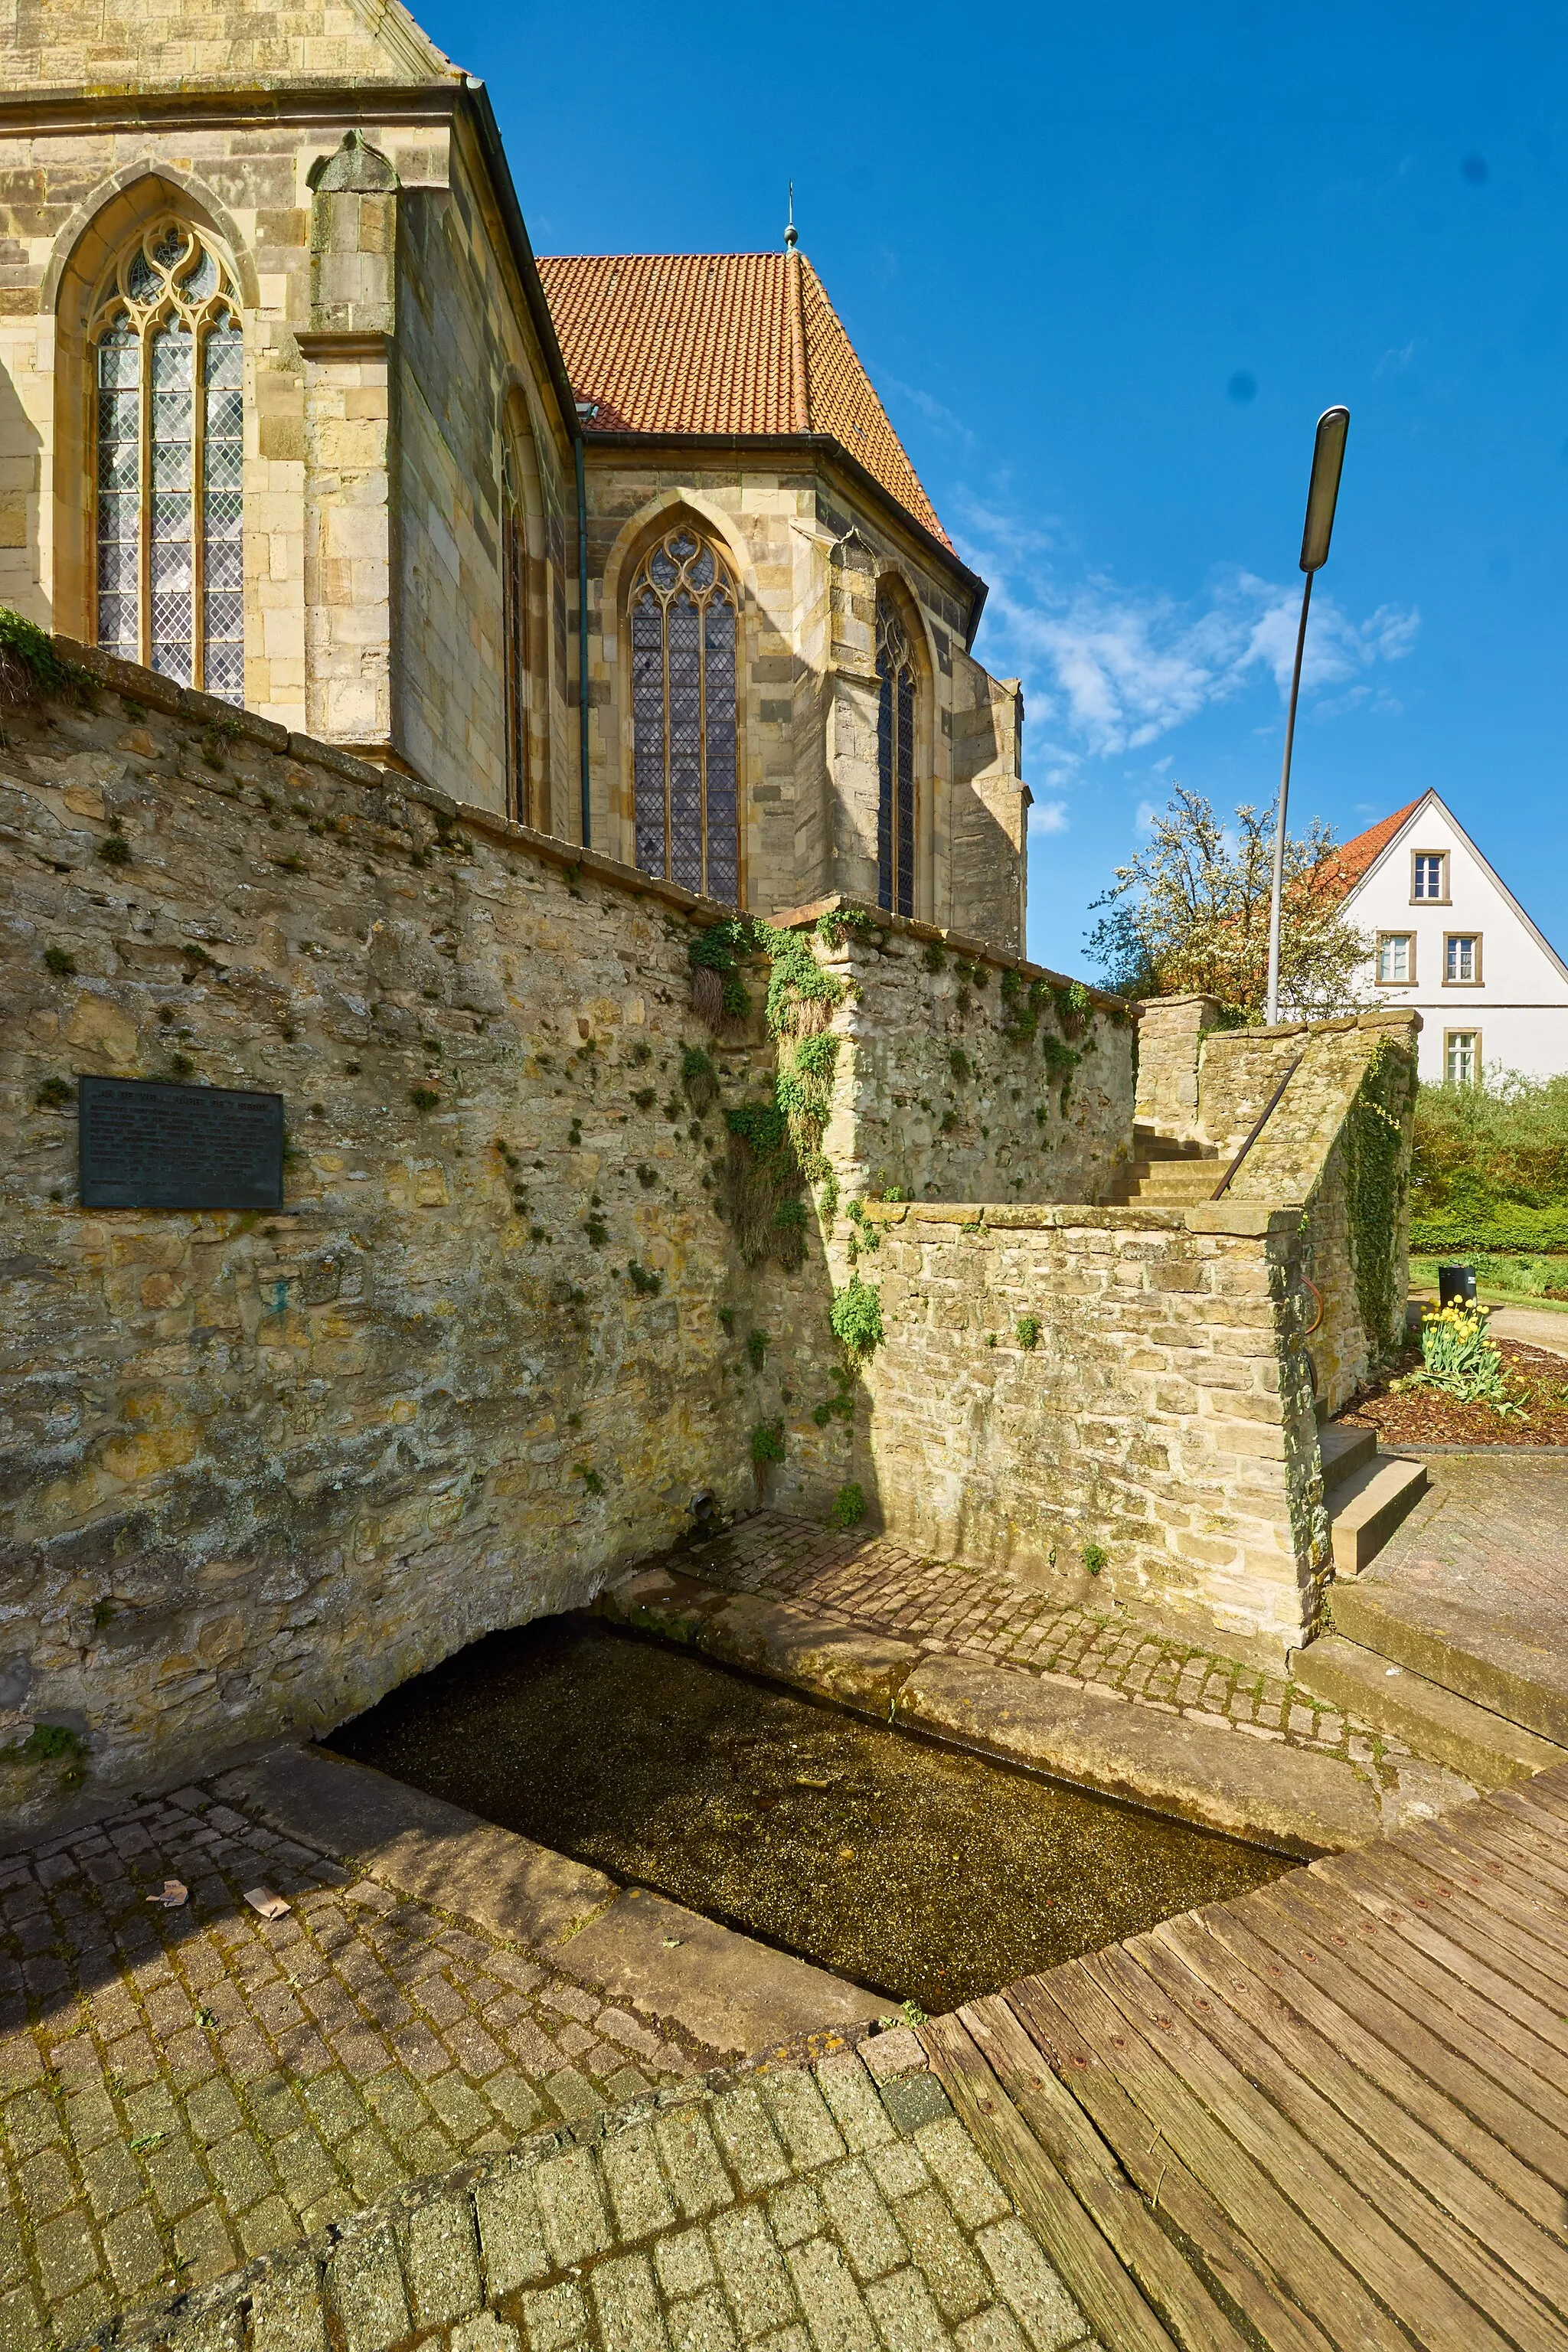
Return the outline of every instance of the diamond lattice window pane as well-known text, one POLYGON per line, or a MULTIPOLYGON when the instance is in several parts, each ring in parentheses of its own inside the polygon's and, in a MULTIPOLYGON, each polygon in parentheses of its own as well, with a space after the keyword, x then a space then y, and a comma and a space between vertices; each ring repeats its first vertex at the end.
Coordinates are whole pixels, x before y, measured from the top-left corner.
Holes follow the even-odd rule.
POLYGON ((205 453, 205 487, 209 492, 220 488, 238 488, 242 477, 242 450, 239 442, 208 437, 205 453))
POLYGON ((153 336, 151 343, 153 383, 156 389, 189 389, 193 382, 194 339, 186 329, 171 327, 161 330, 153 336))
POLYGON ((136 440, 100 442, 99 448, 99 479, 100 493, 132 494, 138 490, 140 473, 140 451, 136 440))
POLYGON ((189 542, 155 542, 151 551, 151 579, 154 592, 167 597, 189 591, 194 582, 193 554, 189 542))
POLYGON ((140 509, 140 496, 120 493, 102 496, 99 502, 99 540, 134 542, 139 539, 140 509))
POLYGON ((139 302, 150 301, 161 289, 163 280, 142 253, 137 253, 131 265, 124 282, 132 299, 139 302))
POLYGON ((634 814, 637 864, 641 870, 662 877, 666 874, 664 679, 663 671, 663 614, 658 599, 647 591, 635 602, 631 617, 634 739, 634 814))
POLYGON ((153 541, 188 541, 191 533, 192 500, 188 495, 157 494, 152 499, 153 541))
POLYGON ((120 594, 134 596, 139 587, 139 551, 134 540, 124 541, 100 539, 97 552, 97 580, 100 594, 120 594))
POLYGON ((217 266, 212 256, 204 249, 200 252, 194 267, 187 271, 181 280, 181 291, 189 301, 195 304, 204 301, 217 289, 219 279, 217 266))
POLYGON ((154 442, 152 451, 152 479, 155 490, 173 491, 188 489, 192 484, 193 449, 189 439, 173 442, 154 442))
POLYGON ((237 703, 243 700, 244 677, 243 647, 237 645, 213 645, 209 639, 205 666, 204 690, 219 698, 237 703))
POLYGON ((238 391, 243 380, 243 335, 232 321, 226 321, 212 330, 206 339, 204 358, 205 379, 209 388, 238 391))
POLYGON ((136 594, 100 594, 98 605, 98 644, 119 653, 124 657, 134 661, 138 655, 138 614, 136 594))
POLYGON ((240 439, 243 430, 243 394, 237 390, 212 389, 210 375, 206 415, 206 430, 209 440, 219 437, 240 439))
POLYGON ((181 685, 189 686, 193 683, 192 647, 190 640, 160 639, 155 636, 152 649, 151 667, 160 674, 181 685))
POLYGON ((238 591, 243 587, 243 551, 241 542, 236 538, 214 540, 209 533, 205 543, 204 556, 205 586, 208 590, 238 591))
POLYGON ((113 328, 101 337, 98 348, 98 378, 100 388, 108 391, 139 386, 141 379, 141 344, 129 328, 113 328))

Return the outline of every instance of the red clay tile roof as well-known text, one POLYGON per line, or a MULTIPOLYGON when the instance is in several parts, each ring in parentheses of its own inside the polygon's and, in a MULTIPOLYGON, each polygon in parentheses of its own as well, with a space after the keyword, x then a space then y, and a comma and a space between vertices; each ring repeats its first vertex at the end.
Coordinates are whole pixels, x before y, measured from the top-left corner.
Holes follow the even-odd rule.
POLYGON ((868 470, 895 502, 945 545, 952 546, 811 264, 802 257, 772 253, 678 256, 541 257, 538 265, 571 383, 579 401, 599 404, 588 428, 658 435, 829 435, 868 470))
POLYGON ((1345 896, 1364 875, 1421 803, 1413 802, 1338 847, 1330 874, 1337 896, 1345 896))

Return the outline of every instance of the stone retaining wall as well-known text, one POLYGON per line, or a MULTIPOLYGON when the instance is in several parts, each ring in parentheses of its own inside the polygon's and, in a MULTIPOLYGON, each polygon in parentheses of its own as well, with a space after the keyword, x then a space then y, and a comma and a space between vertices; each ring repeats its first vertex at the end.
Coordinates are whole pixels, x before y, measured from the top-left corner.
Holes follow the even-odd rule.
POLYGON ((1328 1559, 1327 1526, 1301 1326, 1300 1213, 1293 1209, 1224 1202, 1186 1210, 885 1206, 869 1208, 886 1339, 864 1369, 870 1410, 863 1446, 864 1477, 887 1528, 912 1548, 1045 1580, 1079 1583, 1089 1570, 1094 1593, 1187 1617, 1248 1655, 1277 1657, 1312 1624, 1328 1559))
MULTIPOLYGON (((0 750, 0 976, 9 1016, 0 1054, 5 1296, 0 1594, 0 1812, 29 1821, 126 1777, 177 1773, 247 1740, 336 1722, 480 1633, 588 1601, 612 1567, 669 1543, 702 1486, 732 1509, 758 1499, 752 1433, 774 1427, 785 1453, 763 1474, 778 1507, 822 1511, 850 1473, 850 1432, 812 1417, 839 1360, 827 1318, 836 1276, 813 1221, 800 1266, 744 1264, 725 1219, 728 1108, 772 1102, 777 1058, 761 1015, 714 1040, 694 1009, 689 941, 724 911, 156 678, 76 650, 104 684, 90 696, 5 711, 0 750), (80 1211, 76 1195, 76 1079, 84 1072, 281 1090, 287 1123, 286 1213, 80 1211), (86 1761, 17 1758, 34 1720, 85 1736, 86 1761), (689 1049, 715 1065, 713 1102, 681 1078, 689 1049)), ((912 1061, 950 1051, 952 977, 925 968, 931 934, 892 922, 854 932, 837 966, 860 992, 845 1003, 829 1152, 852 1199, 883 1160, 912 1061), (890 1064, 874 1045, 878 1021, 900 1028, 890 1064)), ((1089 1192, 1107 1180, 1130 1084, 1130 1034, 1097 1002, 1096 1090, 1038 1122, 1039 1084, 975 1089, 981 1118, 951 1135, 900 1136, 899 1176, 913 1189, 945 1190, 953 1140, 965 1183, 1089 1192)), ((996 1005, 1003 969, 1066 987, 1001 959, 974 999, 996 1005)))

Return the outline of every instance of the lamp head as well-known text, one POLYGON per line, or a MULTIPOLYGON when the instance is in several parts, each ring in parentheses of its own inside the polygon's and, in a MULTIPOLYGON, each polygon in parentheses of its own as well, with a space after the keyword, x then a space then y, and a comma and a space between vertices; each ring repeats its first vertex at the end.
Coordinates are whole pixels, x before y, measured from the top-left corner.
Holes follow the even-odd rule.
POLYGON ((1304 572, 1312 573, 1323 566, 1328 557, 1349 424, 1349 409, 1342 405, 1329 408, 1318 420, 1300 566, 1304 572))

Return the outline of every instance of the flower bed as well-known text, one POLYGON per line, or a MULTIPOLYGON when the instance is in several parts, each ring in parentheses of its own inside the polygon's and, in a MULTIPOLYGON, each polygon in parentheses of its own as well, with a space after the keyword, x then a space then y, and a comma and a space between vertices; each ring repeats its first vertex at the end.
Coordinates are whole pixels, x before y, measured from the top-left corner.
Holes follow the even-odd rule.
POLYGON ((1420 1351, 1413 1347, 1392 1374, 1363 1390, 1339 1418, 1346 1424, 1375 1428, 1382 1445, 1394 1451, 1403 1446, 1568 1446, 1568 1362, 1552 1352, 1500 1338, 1495 1343, 1501 1360, 1507 1394, 1521 1410, 1505 1413, 1484 1402, 1464 1403, 1436 1389, 1394 1389, 1393 1382, 1420 1367, 1420 1351))

